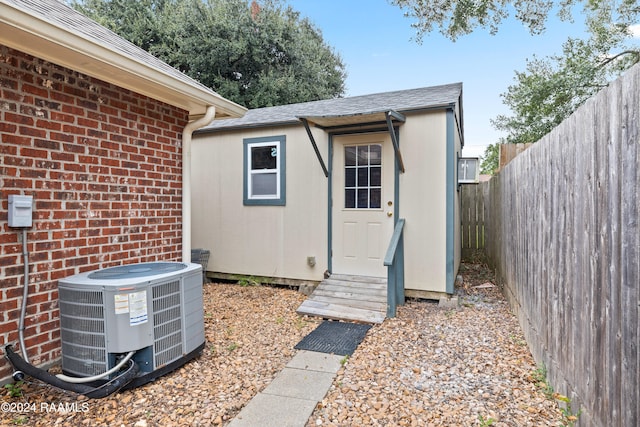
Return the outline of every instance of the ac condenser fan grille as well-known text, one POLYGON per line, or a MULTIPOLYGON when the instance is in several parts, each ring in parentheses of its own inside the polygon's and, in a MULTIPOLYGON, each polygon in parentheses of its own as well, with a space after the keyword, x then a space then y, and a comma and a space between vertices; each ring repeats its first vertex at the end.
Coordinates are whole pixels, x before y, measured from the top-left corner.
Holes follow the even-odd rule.
POLYGON ((95 271, 88 275, 88 279, 99 280, 115 280, 120 279, 143 278, 161 274, 177 272, 186 268, 186 264, 170 262, 151 262, 153 263, 131 264, 113 267, 95 271))

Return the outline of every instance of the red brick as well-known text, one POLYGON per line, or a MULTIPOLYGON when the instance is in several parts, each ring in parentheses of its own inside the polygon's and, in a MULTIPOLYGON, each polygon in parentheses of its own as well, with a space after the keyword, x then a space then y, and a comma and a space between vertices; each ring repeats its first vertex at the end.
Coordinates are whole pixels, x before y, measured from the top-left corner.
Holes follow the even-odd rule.
POLYGON ((73 142, 75 139, 73 135, 67 133, 53 132, 49 132, 49 138, 50 138, 57 141, 64 142, 73 142))
POLYGON ((15 124, 11 123, 4 122, 0 122, 0 132, 13 133, 15 133, 17 131, 17 127, 15 124))
MULTIPOLYGON (((29 234, 32 268, 30 291, 34 296, 27 309, 36 331, 27 345, 35 360, 54 360, 60 354, 57 302, 57 280, 79 272, 123 263, 180 258, 180 235, 176 230, 181 222, 180 134, 187 121, 187 112, 132 92, 9 49, 10 58, 22 58, 0 63, 0 74, 12 77, 3 81, 2 97, 10 102, 9 109, 1 111, 0 131, 3 183, 0 200, 6 200, 7 194, 33 194, 38 205, 35 227, 29 234), (34 71, 36 65, 41 67, 53 81, 55 90, 45 90, 34 71)), ((0 322, 0 332, 4 339, 16 340, 15 322, 20 312, 14 305, 21 295, 21 246, 17 240, 17 233, 0 233, 0 274, 3 278, 0 300, 6 307, 11 320, 0 322)), ((1 202, 0 219, 6 219, 6 202, 1 202)), ((0 360, 0 378, 7 364, 0 360)))
POLYGON ((84 120, 82 118, 78 118, 78 126, 76 126, 69 124, 65 124, 63 127, 63 132, 70 134, 79 135, 86 135, 88 130, 81 125, 80 120, 84 120))

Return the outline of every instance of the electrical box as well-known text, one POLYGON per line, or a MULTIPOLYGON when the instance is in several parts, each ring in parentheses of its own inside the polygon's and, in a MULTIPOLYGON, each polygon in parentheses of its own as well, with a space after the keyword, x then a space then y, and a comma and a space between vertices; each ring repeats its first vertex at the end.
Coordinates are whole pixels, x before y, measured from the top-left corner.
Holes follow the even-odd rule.
POLYGON ((33 197, 25 195, 8 195, 8 226, 11 227, 23 228, 32 227, 33 201, 33 197))

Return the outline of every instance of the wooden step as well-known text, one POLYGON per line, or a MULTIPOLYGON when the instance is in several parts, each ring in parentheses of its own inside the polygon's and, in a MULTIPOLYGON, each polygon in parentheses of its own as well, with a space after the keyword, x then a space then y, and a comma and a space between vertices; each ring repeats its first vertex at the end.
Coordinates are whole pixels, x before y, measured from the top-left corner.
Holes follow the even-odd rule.
POLYGON ((387 304, 386 297, 386 279, 380 278, 361 276, 333 275, 321 282, 311 295, 303 302, 297 310, 299 314, 321 317, 328 319, 358 321, 369 323, 382 323, 386 316, 386 308, 387 304))

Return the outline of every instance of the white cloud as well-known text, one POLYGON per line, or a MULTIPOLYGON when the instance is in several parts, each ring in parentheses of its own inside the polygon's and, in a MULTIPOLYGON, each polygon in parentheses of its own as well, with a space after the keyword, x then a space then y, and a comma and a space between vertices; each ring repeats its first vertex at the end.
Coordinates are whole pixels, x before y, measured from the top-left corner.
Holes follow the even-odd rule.
POLYGON ((629 27, 629 30, 633 38, 640 38, 640 24, 636 24, 629 27))

